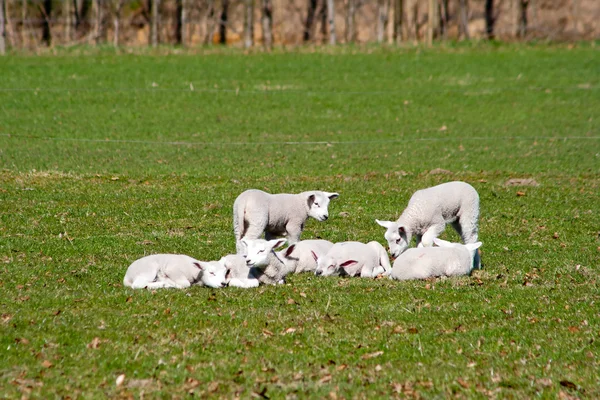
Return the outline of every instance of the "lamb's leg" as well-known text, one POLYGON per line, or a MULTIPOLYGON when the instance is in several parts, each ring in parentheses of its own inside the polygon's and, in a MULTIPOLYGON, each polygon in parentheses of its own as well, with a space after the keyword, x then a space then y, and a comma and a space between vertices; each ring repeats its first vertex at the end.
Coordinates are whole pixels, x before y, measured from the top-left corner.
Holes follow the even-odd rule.
MULTIPOLYGON (((261 221, 250 223, 250 221, 243 237, 245 239, 257 239, 261 237, 267 226, 266 221, 261 221)), ((237 254, 243 255, 247 255, 247 250, 244 244, 240 240, 236 242, 236 250, 237 254)))
POLYGON ((442 233, 445 228, 445 223, 433 225, 427 229, 423 235, 420 243, 417 247, 431 247, 433 244, 433 240, 438 237, 440 233, 442 233))
POLYGON ((256 279, 241 279, 235 278, 230 280, 229 285, 229 286, 234 287, 247 288, 258 287, 260 282, 256 279))
POLYGON ((452 224, 454 228, 461 237, 464 244, 474 243, 478 241, 478 212, 476 216, 472 213, 469 215, 462 215, 459 220, 452 224))
POLYGON ((289 223, 286 225, 287 241, 288 245, 291 245, 299 242, 302 231, 302 226, 295 223, 289 223))

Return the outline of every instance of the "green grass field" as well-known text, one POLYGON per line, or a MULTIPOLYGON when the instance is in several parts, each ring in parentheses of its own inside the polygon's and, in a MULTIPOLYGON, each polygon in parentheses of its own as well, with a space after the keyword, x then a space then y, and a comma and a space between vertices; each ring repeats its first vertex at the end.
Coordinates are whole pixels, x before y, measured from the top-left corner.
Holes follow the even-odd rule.
MULTIPOLYGON (((573 46, 485 46, 424 49, 353 48, 246 55, 229 51, 192 55, 116 55, 106 50, 84 55, 13 56, 0 58, 0 398, 72 398, 125 397, 322 398, 558 398, 600 398, 600 72, 598 47, 585 44, 573 46), (184 253, 207 261, 235 251, 231 205, 238 194, 251 187, 279 193, 321 189, 342 194, 330 207, 330 218, 326 223, 308 222, 302 238, 386 242, 375 219, 397 219, 414 190, 452 180, 466 180, 479 191, 482 205, 480 227, 484 268, 467 278, 407 282, 293 276, 279 287, 135 291, 122 287, 124 273, 131 261, 153 252, 184 253), (517 178, 533 178, 539 186, 510 186, 507 181, 517 178)), ((441 237, 457 240, 450 228, 441 237)))

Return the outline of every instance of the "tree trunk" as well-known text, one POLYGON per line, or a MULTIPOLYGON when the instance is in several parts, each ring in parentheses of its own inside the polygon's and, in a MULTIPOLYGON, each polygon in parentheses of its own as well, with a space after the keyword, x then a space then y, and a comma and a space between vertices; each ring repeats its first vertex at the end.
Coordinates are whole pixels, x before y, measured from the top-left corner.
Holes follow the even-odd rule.
POLYGON ((459 31, 466 40, 470 39, 468 24, 468 13, 469 15, 468 6, 468 0, 459 0, 459 31))
POLYGON ((229 0, 222 0, 222 8, 220 16, 219 29, 219 38, 220 44, 225 44, 227 43, 227 39, 226 37, 227 33, 228 11, 229 4, 229 0))
POLYGON ((50 21, 52 10, 52 0, 44 0, 41 9, 40 7, 41 12, 41 16, 43 21, 42 24, 42 42, 49 46, 51 45, 51 30, 50 21))
POLYGON ((485 13, 486 31, 486 35, 488 40, 492 40, 495 38, 494 31, 495 20, 494 13, 494 0, 485 0, 485 13))
POLYGON ((6 36, 7 38, 6 29, 6 25, 5 0, 0 0, 0 55, 4 55, 6 51, 6 36))
MULTIPOLYGON (((320 27, 321 29, 321 33, 322 43, 326 43, 325 42, 327 35, 327 4, 328 0, 320 0, 319 3, 320 4, 318 14, 318 18, 320 19, 321 23, 320 27)), ((315 36, 313 33, 313 37, 315 36)))
POLYGON ((176 8, 175 13, 175 30, 174 35, 175 39, 175 43, 179 45, 183 45, 184 37, 183 39, 184 34, 185 24, 184 18, 185 14, 184 9, 184 0, 176 0, 175 4, 176 8))
POLYGON ((519 16, 518 37, 522 39, 526 37, 528 24, 527 9, 529 4, 529 0, 519 0, 519 16))
POLYGON ((98 44, 104 41, 105 37, 104 36, 105 32, 104 25, 104 5, 102 0, 94 0, 95 17, 94 38, 95 43, 98 44))
POLYGON ((438 9, 439 15, 439 21, 440 35, 444 40, 447 39, 448 27, 450 17, 449 14, 449 0, 440 0, 438 9))
POLYGON ((402 40, 402 27, 404 12, 404 0, 394 0, 394 22, 393 31, 394 41, 396 44, 400 44, 402 40))
POLYGON ((72 39, 72 29, 71 31, 72 23, 72 10, 71 12, 72 2, 69 0, 65 0, 63 6, 63 10, 65 19, 64 26, 64 39, 66 43, 70 43, 72 39))
POLYGON ((203 44, 207 45, 212 44, 213 36, 214 32, 215 18, 215 0, 208 0, 207 5, 206 20, 206 24, 205 35, 203 40, 203 44))
POLYGON ((308 0, 308 5, 307 16, 304 27, 303 42, 307 42, 313 39, 313 29, 315 21, 316 9, 317 9, 318 1, 316 0, 308 0))
POLYGON ((75 26, 78 39, 86 35, 89 29, 88 16, 90 7, 87 0, 80 0, 80 2, 77 0, 73 0, 74 7, 75 11, 75 26))
POLYGON ((387 30, 389 15, 389 11, 390 5, 389 0, 378 0, 377 23, 377 30, 376 34, 378 43, 381 43, 385 41, 385 35, 387 30))
POLYGON ((119 46, 120 36, 120 26, 121 14, 124 1, 125 0, 116 0, 115 8, 114 13, 113 20, 114 32, 113 43, 114 47, 118 47, 119 46))
POLYGON ((348 0, 347 12, 346 17, 346 37, 345 39, 347 43, 354 42, 356 37, 355 18, 356 10, 357 6, 356 1, 358 0, 348 0))
POLYGON ((159 43, 159 14, 160 0, 152 0, 151 9, 151 43, 152 47, 157 47, 159 43))
POLYGON ((272 30, 272 12, 273 12, 271 0, 262 0, 262 25, 263 43, 264 47, 268 50, 272 48, 273 39, 272 30))
POLYGON ((428 0, 428 15, 427 38, 427 42, 430 47, 433 45, 434 34, 435 32, 435 27, 437 23, 436 13, 437 9, 436 0, 428 0))
POLYGON ((244 48, 250 48, 253 46, 254 42, 254 0, 244 0, 245 11, 244 26, 244 48))
POLYGON ((331 45, 335 45, 336 43, 335 20, 335 7, 334 0, 327 0, 327 14, 329 33, 329 44, 331 45))

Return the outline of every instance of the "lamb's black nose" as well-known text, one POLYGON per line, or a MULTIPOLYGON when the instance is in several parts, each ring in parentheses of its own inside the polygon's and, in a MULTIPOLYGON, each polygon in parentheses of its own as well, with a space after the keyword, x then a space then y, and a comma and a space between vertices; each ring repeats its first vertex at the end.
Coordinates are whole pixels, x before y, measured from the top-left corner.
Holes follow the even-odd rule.
POLYGON ((323 218, 323 220, 327 220, 328 219, 328 215, 324 215, 323 218))
POLYGON ((322 275, 322 271, 320 270, 316 270, 315 273, 315 275, 319 276, 322 275))

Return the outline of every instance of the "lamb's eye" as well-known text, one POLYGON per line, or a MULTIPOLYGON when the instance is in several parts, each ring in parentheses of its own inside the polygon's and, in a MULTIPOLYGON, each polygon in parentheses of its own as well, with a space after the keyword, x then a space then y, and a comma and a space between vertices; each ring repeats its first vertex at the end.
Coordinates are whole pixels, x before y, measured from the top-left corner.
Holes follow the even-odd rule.
POLYGON ((397 244, 400 244, 402 240, 402 238, 398 238, 396 241, 397 244))
POLYGON ((319 207, 319 203, 315 202, 314 201, 314 205, 318 207, 319 207))
POLYGON ((214 272, 210 272, 211 275, 215 276, 215 273, 214 272))
POLYGON ((327 268, 332 269, 336 268, 335 267, 334 265, 331 265, 327 268))
POLYGON ((260 250, 258 250, 258 252, 259 254, 264 252, 264 250, 262 249, 260 250))

